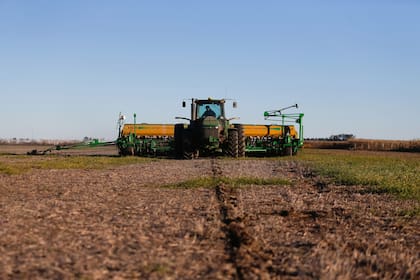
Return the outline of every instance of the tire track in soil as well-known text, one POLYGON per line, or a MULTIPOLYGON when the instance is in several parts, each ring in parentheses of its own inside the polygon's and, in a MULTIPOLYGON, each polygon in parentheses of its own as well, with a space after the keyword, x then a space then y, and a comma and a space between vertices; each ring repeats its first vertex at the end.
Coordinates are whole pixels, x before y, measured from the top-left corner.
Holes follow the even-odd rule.
MULTIPOLYGON (((224 232, 226 241, 226 252, 229 256, 229 260, 232 264, 234 268, 234 272, 230 276, 234 279, 270 279, 271 257, 266 254, 263 247, 258 241, 250 232, 250 228, 247 227, 246 216, 241 212, 238 197, 238 193, 235 188, 229 186, 219 180, 215 187, 215 191, 216 197, 219 203, 222 225, 222 231, 224 232)), ((211 161, 211 165, 213 176, 216 180, 223 175, 223 170, 214 157, 211 161)))

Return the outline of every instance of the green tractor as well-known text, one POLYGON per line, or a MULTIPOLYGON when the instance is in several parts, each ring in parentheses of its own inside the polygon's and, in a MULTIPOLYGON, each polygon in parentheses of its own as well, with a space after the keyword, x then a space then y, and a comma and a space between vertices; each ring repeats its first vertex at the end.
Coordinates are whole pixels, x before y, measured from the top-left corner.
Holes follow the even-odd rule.
MULTIPOLYGON (((231 119, 227 119, 225 115, 225 99, 209 99, 191 99, 191 117, 187 118, 177 117, 177 119, 184 119, 189 121, 189 124, 179 123, 175 125, 174 132, 175 156, 178 158, 190 159, 205 156, 221 154, 233 157, 245 157, 245 137, 242 125, 238 124, 230 124, 231 119)), ((236 102, 233 102, 233 107, 236 108, 236 102)), ((185 100, 182 105, 186 107, 185 100)))

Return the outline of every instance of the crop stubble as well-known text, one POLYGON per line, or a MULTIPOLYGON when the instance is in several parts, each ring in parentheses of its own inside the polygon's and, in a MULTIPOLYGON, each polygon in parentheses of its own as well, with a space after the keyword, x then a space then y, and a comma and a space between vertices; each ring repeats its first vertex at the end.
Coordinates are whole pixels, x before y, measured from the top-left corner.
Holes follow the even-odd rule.
POLYGON ((359 192, 361 187, 348 187, 329 185, 295 162, 268 160, 237 160, 205 159, 190 161, 163 160, 101 170, 42 170, 16 175, 0 175, 0 278, 117 278, 184 279, 209 278, 213 279, 296 278, 419 278, 419 221, 417 217, 399 217, 395 211, 415 202, 396 200, 390 196, 359 192), (233 177, 288 178, 294 183, 289 186, 245 186, 237 189, 221 182, 210 188, 172 189, 158 186, 208 176, 217 178, 221 176, 233 177))

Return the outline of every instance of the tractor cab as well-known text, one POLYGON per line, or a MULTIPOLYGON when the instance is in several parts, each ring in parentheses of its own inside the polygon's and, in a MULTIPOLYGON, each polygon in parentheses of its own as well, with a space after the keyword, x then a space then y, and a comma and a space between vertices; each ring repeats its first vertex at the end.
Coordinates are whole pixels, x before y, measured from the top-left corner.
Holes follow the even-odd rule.
POLYGON ((224 106, 225 101, 222 99, 212 99, 195 99, 192 103, 192 119, 189 127, 193 130, 193 137, 196 143, 200 143, 201 149, 210 150, 220 149, 220 141, 225 138, 225 130, 226 124, 224 106))
MULTIPOLYGON (((217 119, 225 119, 225 112, 224 108, 225 100, 223 99, 213 99, 210 98, 206 99, 192 99, 191 106, 191 121, 201 120, 207 117, 213 117, 217 119)), ((186 101, 183 102, 183 107, 186 107, 186 101)), ((236 108, 236 102, 234 102, 234 108, 236 108)))
POLYGON ((195 120, 200 119, 204 119, 208 117, 213 117, 217 119, 224 119, 225 117, 224 106, 225 101, 223 99, 219 100, 215 100, 208 98, 210 99, 199 100, 197 99, 192 102, 194 103, 193 114, 192 119, 195 120))

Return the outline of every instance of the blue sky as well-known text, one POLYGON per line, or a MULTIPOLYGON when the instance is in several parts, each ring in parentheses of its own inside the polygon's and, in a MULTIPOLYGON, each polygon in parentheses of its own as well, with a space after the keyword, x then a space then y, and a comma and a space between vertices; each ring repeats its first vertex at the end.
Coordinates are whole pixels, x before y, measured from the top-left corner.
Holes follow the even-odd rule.
POLYGON ((238 101, 238 109, 228 108, 228 117, 239 116, 242 123, 265 123, 262 111, 281 108, 297 103, 304 114, 305 137, 327 137, 332 134, 351 133, 360 138, 393 139, 420 139, 420 0, 290 1, 168 1, 52 1, 16 1, 0 0, 0 117, 1 121, 0 138, 80 139, 86 136, 110 139, 117 138, 116 121, 120 111, 131 120, 132 113, 137 112, 138 122, 159 123, 176 123, 175 116, 188 116, 189 110, 181 107, 182 100, 188 98, 232 98, 238 101))

